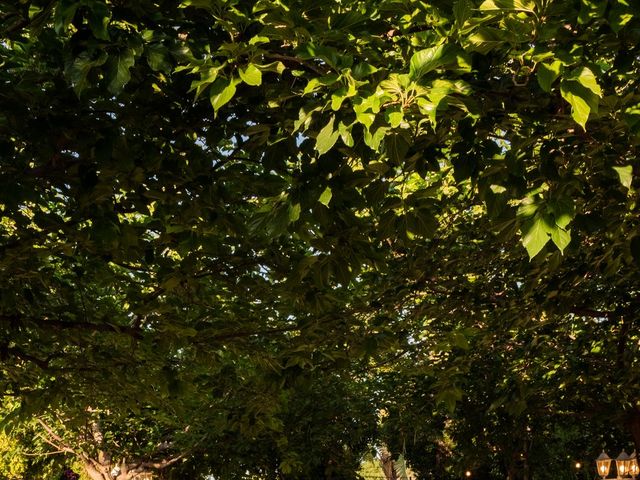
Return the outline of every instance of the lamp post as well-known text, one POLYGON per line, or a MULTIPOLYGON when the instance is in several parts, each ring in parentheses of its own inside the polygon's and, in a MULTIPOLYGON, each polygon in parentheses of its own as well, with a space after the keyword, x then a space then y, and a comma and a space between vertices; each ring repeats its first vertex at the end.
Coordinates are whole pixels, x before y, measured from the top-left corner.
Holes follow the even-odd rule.
MULTIPOLYGON (((619 479, 632 478, 635 480, 636 476, 640 474, 640 467, 637 460, 635 449, 631 456, 630 456, 623 450, 615 460, 617 476, 614 478, 619 479)), ((610 471, 612 459, 603 451, 596 460, 596 464, 598 475, 604 480, 606 479, 610 471)))

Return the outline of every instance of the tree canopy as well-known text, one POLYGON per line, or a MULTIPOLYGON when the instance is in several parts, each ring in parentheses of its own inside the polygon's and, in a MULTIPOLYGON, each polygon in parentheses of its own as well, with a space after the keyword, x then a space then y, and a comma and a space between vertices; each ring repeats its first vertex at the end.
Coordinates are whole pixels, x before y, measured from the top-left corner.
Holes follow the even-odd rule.
POLYGON ((27 0, 0 2, 0 296, 0 385, 5 396, 5 426, 27 421, 49 446, 81 462, 94 480, 128 480, 155 470, 176 478, 209 474, 230 478, 356 478, 362 455, 382 444, 409 461, 421 478, 453 478, 469 467, 489 478, 559 478, 565 459, 556 457, 557 472, 543 472, 539 460, 569 449, 589 460, 604 443, 620 448, 625 428, 640 448, 638 300, 640 252, 637 155, 640 136, 640 22, 637 5, 628 0, 348 0, 155 0, 27 0))

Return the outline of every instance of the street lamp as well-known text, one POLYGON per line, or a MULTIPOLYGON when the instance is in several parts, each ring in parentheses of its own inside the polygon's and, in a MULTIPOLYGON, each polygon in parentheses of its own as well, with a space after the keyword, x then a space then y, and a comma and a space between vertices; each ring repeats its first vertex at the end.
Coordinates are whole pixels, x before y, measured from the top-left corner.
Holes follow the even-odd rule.
MULTIPOLYGON (((640 468, 635 450, 630 457, 624 450, 623 450, 615 460, 617 474, 615 478, 622 479, 631 477, 635 480, 636 476, 640 474, 640 468)), ((596 460, 597 471, 603 480, 605 480, 610 471, 612 459, 603 451, 596 460)))
POLYGON ((596 460, 596 462, 598 473, 604 480, 609 473, 610 470, 611 458, 603 451, 596 460))
POLYGON ((631 455, 630 458, 629 469, 629 473, 632 477, 633 479, 637 478, 635 477, 640 474, 640 467, 638 463, 636 451, 634 450, 631 455))
POLYGON ((629 469, 630 458, 628 454, 623 450, 615 460, 617 472, 619 477, 624 477, 628 475, 629 469))

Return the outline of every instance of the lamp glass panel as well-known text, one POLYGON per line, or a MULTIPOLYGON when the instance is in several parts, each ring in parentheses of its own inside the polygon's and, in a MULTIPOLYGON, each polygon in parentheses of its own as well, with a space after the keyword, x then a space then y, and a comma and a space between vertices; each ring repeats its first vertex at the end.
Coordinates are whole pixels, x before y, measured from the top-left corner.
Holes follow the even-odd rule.
POLYGON ((607 476, 609 473, 610 469, 611 459, 601 459, 596 461, 597 465, 598 474, 603 477, 607 476))
POLYGON ((630 459, 629 455, 623 450, 620 455, 615 459, 616 463, 617 475, 623 477, 628 474, 629 471, 630 459))
POLYGON ((609 474, 611 462, 611 459, 603 450, 602 453, 597 457, 596 462, 598 475, 604 478, 609 474))

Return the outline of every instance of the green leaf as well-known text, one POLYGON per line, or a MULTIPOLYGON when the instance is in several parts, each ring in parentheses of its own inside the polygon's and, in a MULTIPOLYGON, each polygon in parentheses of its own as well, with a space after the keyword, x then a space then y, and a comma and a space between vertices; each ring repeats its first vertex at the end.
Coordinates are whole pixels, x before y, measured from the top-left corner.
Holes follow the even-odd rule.
POLYGON ((357 79, 361 79, 370 75, 378 71, 378 68, 375 67, 366 62, 362 62, 357 64, 353 67, 352 72, 353 77, 357 79))
MULTIPOLYGON (((561 85, 561 96, 572 106, 571 113, 572 117, 586 132, 586 123, 589 117, 592 105, 590 105, 589 97, 575 85, 580 85, 575 82, 562 80, 561 85)), ((582 90, 587 90, 583 88, 582 90)))
POLYGON ((154 43, 156 44, 151 44, 146 47, 146 54, 147 62, 151 69, 155 71, 166 71, 170 70, 170 66, 167 60, 169 51, 165 46, 159 43, 154 43))
POLYGON ((479 11, 489 11, 493 10, 508 11, 517 11, 533 13, 535 11, 536 5, 534 0, 485 0, 479 7, 479 11))
POLYGON ((366 110, 372 109, 372 105, 369 99, 356 98, 354 101, 354 111, 356 115, 356 121, 364 125, 368 131, 375 120, 375 114, 366 110))
POLYGON ((422 97, 418 97, 416 100, 420 113, 428 117, 435 131, 436 124, 436 117, 437 109, 438 105, 422 97))
POLYGON ((453 11, 456 24, 459 28, 463 26, 468 19, 471 18, 473 10, 473 5, 470 0, 457 0, 453 6, 453 11))
POLYGON ((328 123, 320 131, 316 137, 316 143, 315 148, 319 155, 323 155, 327 152, 333 147, 340 135, 339 131, 334 131, 334 123, 336 117, 332 116, 328 123))
POLYGON ((522 218, 526 218, 534 216, 537 212, 539 208, 538 202, 537 204, 532 197, 528 197, 524 199, 524 200, 517 210, 517 217, 522 218))
POLYGON ((522 235, 522 242, 528 253, 531 259, 537 255, 547 243, 549 241, 552 230, 545 218, 541 215, 536 215, 532 220, 524 223, 521 229, 522 235))
POLYGON ((354 147, 354 141, 353 137, 351 133, 351 126, 348 126, 341 121, 338 126, 338 130, 341 138, 344 144, 349 147, 354 147))
POLYGON ((552 229, 551 234, 551 238, 554 244, 557 246, 561 253, 563 253, 565 249, 569 244, 571 240, 570 230, 566 230, 557 226, 556 228, 552 229))
POLYGON ((258 45, 266 43, 269 43, 270 39, 268 38, 269 37, 256 35, 257 36, 252 37, 249 42, 249 45, 258 45))
POLYGON ((392 164, 399 165, 404 159, 408 151, 410 146, 408 142, 401 133, 395 133, 385 137, 385 152, 387 156, 391 161, 392 164))
POLYGON ((82 4, 77 0, 60 0, 57 4, 54 17, 54 30, 59 34, 63 32, 70 24, 78 8, 82 4))
POLYGON ((572 72, 571 76, 564 79, 567 80, 572 80, 576 81, 599 97, 602 97, 602 91, 600 86, 598 85, 596 77, 590 69, 586 67, 583 67, 572 72))
POLYGON ((83 90, 86 89, 88 82, 88 75, 93 68, 103 65, 108 60, 108 55, 104 51, 97 59, 91 59, 89 52, 84 51, 75 59, 69 68, 65 72, 74 89, 75 93, 80 96, 83 90))
POLYGON ((585 24, 589 22, 600 18, 604 15, 607 5, 607 0, 581 0, 581 6, 580 11, 578 17, 578 24, 585 24))
POLYGON ((332 191, 331 189, 328 185, 318 199, 319 203, 320 203, 328 207, 330 202, 332 198, 332 191))
POLYGON ((539 63, 537 70, 537 80, 541 88, 546 92, 551 92, 551 86, 560 75, 561 71, 562 63, 558 59, 549 64, 545 63, 539 63))
POLYGON ((482 54, 487 54, 492 50, 504 44, 506 40, 506 32, 497 28, 489 27, 479 27, 473 34, 468 37, 467 42, 466 49, 472 51, 478 52, 482 54))
POLYGON ((253 86, 257 86, 261 85, 262 81, 262 72, 253 64, 248 64, 244 69, 242 68, 239 69, 239 75, 242 81, 249 85, 253 86))
POLYGON ((349 95, 348 89, 345 85, 334 92, 331 97, 331 109, 334 111, 338 111, 342 105, 343 102, 349 95))
POLYGON ((388 109, 385 115, 387 118, 389 125, 393 128, 397 128, 404 120, 404 113, 402 109, 396 109, 394 110, 388 109))
POLYGON ((110 10, 106 3, 102 2, 92 2, 87 16, 87 20, 90 28, 95 37, 102 40, 109 40, 108 26, 111 16, 110 10))
POLYGON ((619 33, 634 17, 634 11, 632 6, 625 1, 619 1, 615 2, 613 8, 611 8, 608 18, 610 26, 615 33, 619 33))
POLYGON ((313 92, 317 90, 321 87, 331 85, 337 82, 340 78, 340 76, 336 74, 331 74, 321 77, 317 77, 310 80, 303 91, 303 95, 313 92))
POLYGON ((112 61, 110 79, 108 89, 112 94, 116 95, 120 93, 126 84, 130 81, 131 77, 130 70, 133 66, 135 62, 134 49, 125 49, 112 61))
POLYGON ((301 211, 301 207, 300 203, 296 203, 289 206, 289 220, 290 222, 294 222, 298 220, 300 216, 301 211))
POLYGON ((256 65, 256 67, 260 69, 262 71, 267 71, 274 72, 280 74, 282 74, 286 68, 284 64, 280 61, 276 61, 271 63, 262 65, 256 65))
POLYGON ((558 198, 549 202, 548 205, 550 211, 553 215, 554 219, 556 225, 563 229, 565 229, 573 219, 575 215, 575 209, 573 201, 569 198, 558 198))
POLYGON ((423 76, 441 66, 447 64, 454 62, 456 59, 455 53, 451 45, 441 45, 418 51, 411 57, 409 78, 414 81, 418 80, 423 76))
POLYGON ((228 79, 219 78, 211 87, 210 92, 210 101, 216 115, 219 109, 230 101, 236 93, 236 89, 237 79, 232 78, 228 79))
POLYGON ((384 138, 386 134, 389 129, 388 127, 379 127, 373 134, 365 129, 364 138, 365 144, 375 151, 378 151, 380 144, 384 138))
POLYGON ((631 164, 626 166, 621 166, 613 167, 617 174, 618 174, 619 178, 621 184, 628 189, 630 189, 632 184, 633 175, 633 168, 631 164))

